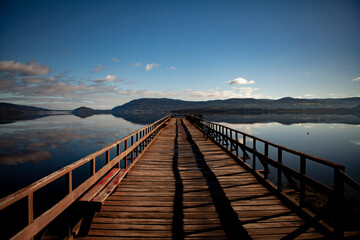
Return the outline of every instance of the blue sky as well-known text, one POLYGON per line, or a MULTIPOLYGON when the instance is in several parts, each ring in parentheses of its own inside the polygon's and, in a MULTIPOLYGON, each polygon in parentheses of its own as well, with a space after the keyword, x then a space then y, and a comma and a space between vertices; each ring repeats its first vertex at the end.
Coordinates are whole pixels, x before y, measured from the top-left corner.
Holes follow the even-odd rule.
POLYGON ((144 97, 166 97, 187 100, 202 100, 235 98, 273 98, 290 97, 313 98, 352 97, 360 95, 360 1, 341 0, 337 1, 326 0, 258 1, 108 1, 5 1, 0 2, 0 101, 39 106, 57 109, 72 109, 83 105, 102 109, 111 108, 133 99, 144 97))

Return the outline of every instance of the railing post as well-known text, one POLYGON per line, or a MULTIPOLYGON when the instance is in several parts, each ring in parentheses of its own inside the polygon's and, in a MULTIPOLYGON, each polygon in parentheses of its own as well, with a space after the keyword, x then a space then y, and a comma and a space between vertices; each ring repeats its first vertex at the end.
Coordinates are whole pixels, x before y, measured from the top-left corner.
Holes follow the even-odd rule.
POLYGON ((216 134, 216 139, 219 143, 220 139, 219 128, 219 125, 216 124, 215 126, 216 134))
MULTIPOLYGON (((131 163, 133 163, 134 157, 134 153, 135 149, 133 149, 131 153, 131 163)), ((134 142, 134 136, 131 136, 131 146, 133 146, 134 142)))
POLYGON ((34 218, 33 211, 33 192, 31 192, 30 194, 29 192, 28 199, 28 224, 31 224, 33 221, 33 216, 34 218))
POLYGON ((229 146, 229 139, 228 141, 229 134, 228 136, 229 132, 228 134, 228 129, 226 126, 226 135, 225 133, 226 139, 226 147, 228 150, 229 146))
MULTIPOLYGON (((117 144, 117 156, 121 155, 120 154, 120 144, 121 143, 117 144)), ((121 165, 120 164, 120 159, 117 164, 117 166, 120 170, 121 165)))
POLYGON ((94 176, 96 172, 96 168, 95 159, 97 158, 94 157, 91 161, 90 171, 91 177, 93 174, 94 176))
MULTIPOLYGON (((138 146, 134 149, 134 153, 136 153, 135 157, 133 159, 137 157, 138 155, 138 151, 139 145, 136 145, 138 146)), ((139 131, 136 135, 136 139, 135 143, 137 144, 138 143, 139 135, 139 131)))
POLYGON ((238 132, 235 132, 236 144, 236 156, 239 157, 239 150, 238 152, 239 147, 238 142, 238 132))
POLYGON ((343 176, 340 171, 344 171, 345 173, 345 167, 338 167, 334 169, 334 206, 335 206, 333 210, 334 212, 334 230, 335 238, 338 239, 343 239, 344 237, 344 203, 345 205, 344 198, 344 180, 343 176))
MULTIPOLYGON (((143 141, 141 141, 139 145, 139 152, 141 153, 143 150, 143 141)), ((139 136, 140 140, 141 140, 143 136, 143 130, 141 130, 139 134, 140 134, 140 138, 139 136)))
MULTIPOLYGON (((265 169, 264 176, 265 179, 268 179, 268 174, 269 170, 268 165, 268 161, 266 160, 263 162, 265 163, 264 166, 265 169)), ((267 158, 268 156, 268 151, 269 149, 268 144, 269 143, 265 142, 264 149, 264 154, 267 158)))
MULTIPOLYGON (((127 140, 126 138, 125 143, 124 151, 126 151, 128 147, 128 138, 127 140)), ((124 166, 126 170, 127 168, 127 153, 124 158, 125 165, 124 166)))
MULTIPOLYGON (((278 177, 277 182, 277 186, 279 191, 282 191, 282 172, 280 168, 282 167, 278 166, 277 170, 278 174, 277 179, 278 177)), ((278 163, 281 164, 282 164, 282 149, 280 148, 278 148, 278 163)))
MULTIPOLYGON (((254 152, 253 155, 253 169, 256 170, 256 156, 254 152)), ((256 150, 256 140, 257 139, 253 138, 253 150, 257 151, 256 150)))
POLYGON ((110 160, 110 152, 108 149, 106 152, 106 164, 108 164, 110 160))
MULTIPOLYGON (((246 136, 247 135, 243 134, 243 145, 246 146, 246 136)), ((246 156, 245 149, 243 149, 243 159, 246 163, 246 156)))
POLYGON ((66 186, 68 193, 71 193, 72 191, 72 171, 71 171, 67 173, 66 176, 65 183, 66 181, 66 186))
MULTIPOLYGON (((306 186, 303 180, 301 178, 300 181, 300 207, 304 207, 306 198, 306 186)), ((303 155, 301 155, 300 160, 300 172, 304 177, 306 174, 306 157, 303 155)))

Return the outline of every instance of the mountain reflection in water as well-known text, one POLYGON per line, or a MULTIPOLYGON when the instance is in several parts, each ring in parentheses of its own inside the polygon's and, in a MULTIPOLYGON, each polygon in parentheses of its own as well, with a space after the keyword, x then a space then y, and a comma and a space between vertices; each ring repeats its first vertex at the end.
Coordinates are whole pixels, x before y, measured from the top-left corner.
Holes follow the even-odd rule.
MULTIPOLYGON (((131 133, 167 115, 165 112, 148 112, 143 114, 124 114, 120 116, 115 116, 108 114, 95 115, 85 118, 80 118, 73 115, 64 115, 50 116, 31 120, 21 121, 0 125, 0 197, 7 195, 73 162, 82 158, 131 133)), ((345 165, 347 173, 360 182, 360 164, 356 157, 360 154, 360 118, 353 115, 332 115, 274 114, 242 115, 236 114, 224 115, 203 115, 206 119, 226 125, 230 127, 281 145, 345 165)), ((321 178, 326 177, 322 171, 321 175, 314 167, 314 175, 321 178)))

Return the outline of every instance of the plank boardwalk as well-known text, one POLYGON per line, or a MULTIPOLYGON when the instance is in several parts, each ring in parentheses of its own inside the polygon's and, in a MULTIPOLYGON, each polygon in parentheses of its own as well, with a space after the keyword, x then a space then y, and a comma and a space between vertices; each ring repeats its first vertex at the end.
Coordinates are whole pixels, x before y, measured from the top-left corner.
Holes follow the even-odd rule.
POLYGON ((203 134, 185 119, 172 119, 163 130, 121 183, 116 191, 106 201, 100 213, 95 214, 89 233, 85 239, 110 239, 114 238, 135 239, 271 239, 317 239, 325 237, 304 222, 294 213, 286 207, 248 172, 241 167, 225 152, 211 141, 204 138, 203 134))

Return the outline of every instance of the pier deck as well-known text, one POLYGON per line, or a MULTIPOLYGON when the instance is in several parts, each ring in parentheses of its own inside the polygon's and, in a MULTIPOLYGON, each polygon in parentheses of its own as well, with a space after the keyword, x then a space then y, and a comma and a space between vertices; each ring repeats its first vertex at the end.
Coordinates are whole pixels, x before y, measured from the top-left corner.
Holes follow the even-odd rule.
POLYGON ((163 238, 170 239, 317 239, 325 237, 306 223, 261 184, 253 175, 238 164, 233 158, 217 145, 210 140, 204 137, 203 133, 185 119, 172 118, 152 144, 139 159, 117 189, 105 202, 101 212, 95 214, 89 233, 84 239, 105 239, 118 238, 159 239, 163 238))

